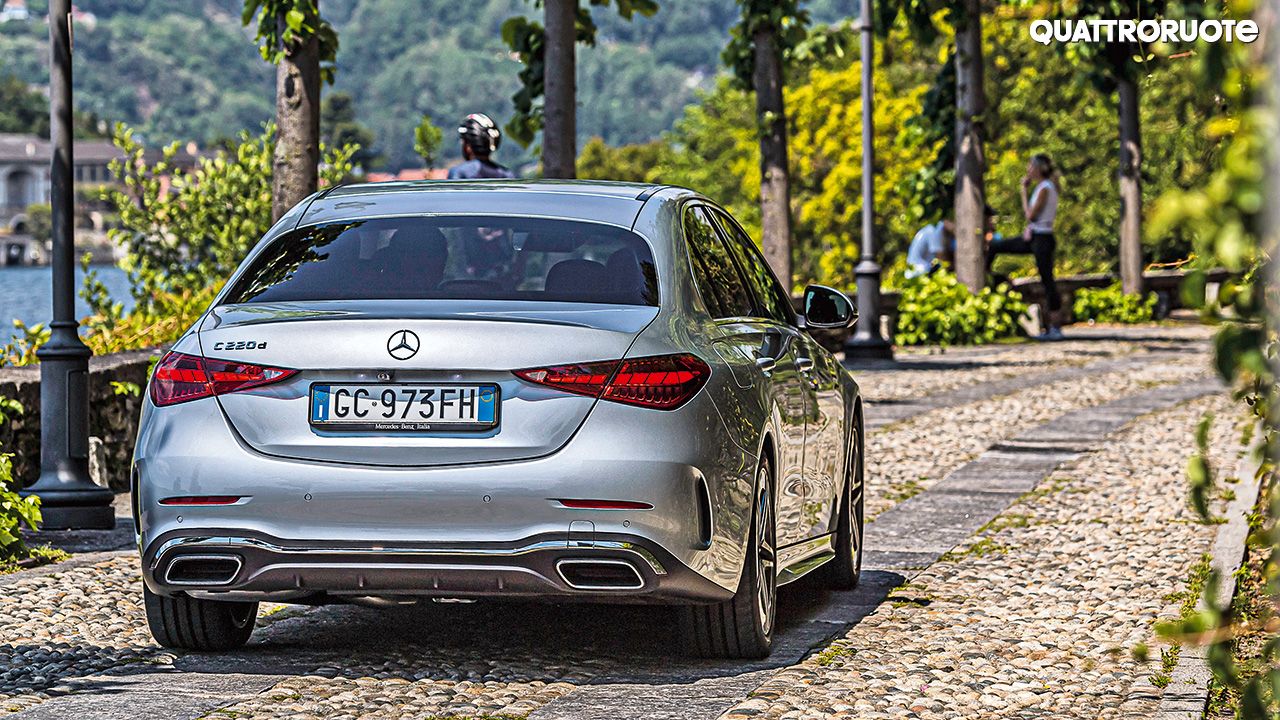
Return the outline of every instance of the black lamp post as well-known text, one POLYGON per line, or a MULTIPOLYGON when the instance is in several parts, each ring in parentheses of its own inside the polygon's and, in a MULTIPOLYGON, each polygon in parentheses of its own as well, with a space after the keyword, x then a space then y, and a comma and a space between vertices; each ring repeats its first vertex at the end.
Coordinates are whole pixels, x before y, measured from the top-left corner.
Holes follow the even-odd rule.
POLYGON ((862 72, 861 85, 862 107, 862 159, 862 232, 861 259, 855 269, 859 317, 853 334, 844 345, 846 359, 891 359, 893 355, 892 346, 880 333, 880 284, 881 266, 875 261, 874 222, 874 178, 873 69, 872 0, 860 0, 860 29, 862 72))
POLYGON ((93 483, 89 475, 89 426, 88 361, 92 351, 79 339, 74 312, 74 279, 72 113, 72 77, 70 0, 49 0, 51 137, 53 149, 51 170, 53 319, 50 339, 37 353, 41 368, 41 472, 39 480, 21 493, 40 496, 45 529, 109 529, 114 527, 113 492, 93 483))

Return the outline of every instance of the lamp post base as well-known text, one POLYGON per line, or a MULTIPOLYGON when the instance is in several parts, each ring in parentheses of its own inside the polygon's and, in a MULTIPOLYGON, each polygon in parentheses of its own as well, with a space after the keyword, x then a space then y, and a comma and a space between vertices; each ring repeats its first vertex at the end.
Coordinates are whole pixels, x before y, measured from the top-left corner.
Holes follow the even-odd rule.
POLYGON ((892 343, 882 336, 880 325, 880 280, 881 268, 873 259, 863 259, 855 269, 857 292, 857 303, 859 315, 854 334, 845 342, 843 348, 846 360, 891 360, 893 356, 892 343))
POLYGON ((20 491, 22 496, 36 495, 41 499, 42 529, 111 529, 115 527, 112 491, 93 482, 89 473, 89 379, 88 362, 91 352, 78 337, 75 321, 53 321, 51 339, 37 352, 41 371, 41 473, 38 481, 20 491))
POLYGON ((871 340, 861 341, 854 336, 844 343, 843 349, 846 360, 892 360, 894 356, 892 345, 882 338, 871 340))
POLYGON ((66 484, 59 483, 60 490, 42 492, 35 488, 43 483, 43 479, 21 493, 25 496, 34 494, 40 497, 42 520, 40 530, 66 530, 71 529, 94 530, 111 530, 116 526, 113 504, 114 492, 89 482, 89 487, 70 487, 66 484))

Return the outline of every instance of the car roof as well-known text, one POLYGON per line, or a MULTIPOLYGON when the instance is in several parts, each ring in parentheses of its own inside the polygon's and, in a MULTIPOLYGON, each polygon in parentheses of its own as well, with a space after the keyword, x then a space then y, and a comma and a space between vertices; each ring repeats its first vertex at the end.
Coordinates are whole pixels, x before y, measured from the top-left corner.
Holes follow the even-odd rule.
POLYGON ((431 214, 519 215, 587 220, 631 227, 645 202, 657 195, 670 199, 692 195, 692 191, 656 184, 585 180, 502 180, 404 181, 342 185, 320 193, 305 210, 298 226, 380 216, 431 214))

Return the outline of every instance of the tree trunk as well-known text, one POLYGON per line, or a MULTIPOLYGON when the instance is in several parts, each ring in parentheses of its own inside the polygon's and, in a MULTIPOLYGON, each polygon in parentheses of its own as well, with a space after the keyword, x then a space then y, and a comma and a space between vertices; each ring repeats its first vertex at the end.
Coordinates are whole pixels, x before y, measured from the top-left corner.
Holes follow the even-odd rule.
POLYGON ((279 63, 277 71, 276 108, 277 135, 273 161, 273 219, 277 219, 299 202, 317 190, 318 182, 321 75, 318 38, 313 34, 303 42, 289 49, 279 63))
POLYGON ((1119 184, 1121 207, 1121 221, 1119 250, 1120 270, 1123 292, 1127 294, 1141 294, 1143 290, 1143 261, 1141 239, 1142 200, 1141 189, 1141 145, 1138 86, 1133 78, 1122 76, 1118 80, 1120 157, 1119 184))
POLYGON ((780 52, 772 29, 764 29, 756 32, 753 38, 754 56, 753 84, 756 98, 756 111, 760 137, 762 234, 762 246, 765 257, 786 290, 790 292, 792 284, 791 245, 791 228, 787 131, 783 92, 783 76, 780 52))
POLYGON ((576 178, 576 98, 575 57, 577 0, 545 0, 544 80, 544 118, 542 160, 544 176, 548 178, 576 178))
POLYGON ((980 5, 979 0, 963 0, 963 24, 956 29, 956 76, 957 80, 955 221, 956 231, 955 267, 958 280, 976 294, 985 285, 986 265, 986 249, 983 229, 985 197, 984 180, 985 164, 982 117, 986 109, 984 83, 980 5))

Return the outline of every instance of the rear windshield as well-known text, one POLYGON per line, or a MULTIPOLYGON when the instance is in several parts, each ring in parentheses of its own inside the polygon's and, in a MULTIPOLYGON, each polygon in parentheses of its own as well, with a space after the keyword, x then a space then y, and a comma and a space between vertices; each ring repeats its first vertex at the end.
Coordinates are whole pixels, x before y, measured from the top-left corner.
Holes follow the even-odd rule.
POLYGON ((547 301, 657 306, 658 300, 656 274, 649 245, 638 235, 616 227, 576 221, 502 217, 401 217, 362 220, 312 227, 282 236, 257 257, 228 294, 225 303, 250 303, 374 299, 455 299, 547 301))

